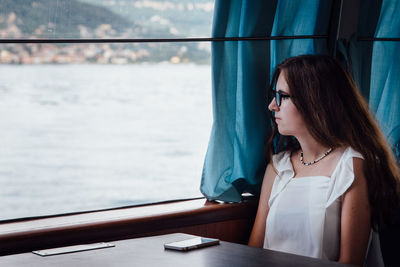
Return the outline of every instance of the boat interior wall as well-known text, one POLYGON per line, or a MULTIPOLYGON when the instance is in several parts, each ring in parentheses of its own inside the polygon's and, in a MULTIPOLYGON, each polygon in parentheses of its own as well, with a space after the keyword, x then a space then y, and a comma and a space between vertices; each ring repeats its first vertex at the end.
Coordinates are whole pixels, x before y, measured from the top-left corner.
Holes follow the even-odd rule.
POLYGON ((329 49, 331 55, 337 56, 337 40, 343 40, 347 42, 352 38, 357 31, 358 21, 359 16, 360 0, 342 1, 334 0, 336 1, 332 1, 332 10, 330 26, 328 44, 329 49))
POLYGON ((357 31, 358 22, 359 18, 360 0, 353 0, 351 1, 340 1, 342 6, 341 10, 340 19, 338 25, 338 35, 337 39, 346 40, 350 40, 350 39, 357 31))
POLYGON ((170 203, 149 205, 72 215, 51 217, 0 224, 0 255, 6 255, 27 252, 42 249, 79 244, 117 240, 179 232, 217 238, 227 241, 245 244, 248 240, 253 223, 258 203, 253 199, 246 200, 241 203, 221 204, 209 202, 202 198, 193 200, 172 202, 170 203))

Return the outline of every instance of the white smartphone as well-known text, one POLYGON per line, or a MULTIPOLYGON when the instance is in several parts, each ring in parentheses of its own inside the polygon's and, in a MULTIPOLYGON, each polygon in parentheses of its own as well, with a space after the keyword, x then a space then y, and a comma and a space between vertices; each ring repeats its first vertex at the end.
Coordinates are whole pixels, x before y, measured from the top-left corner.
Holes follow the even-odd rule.
POLYGON ((182 251, 186 251, 198 248, 206 247, 219 244, 219 239, 208 238, 200 237, 194 237, 196 238, 192 238, 180 241, 173 242, 164 244, 164 248, 167 249, 177 250, 182 251))

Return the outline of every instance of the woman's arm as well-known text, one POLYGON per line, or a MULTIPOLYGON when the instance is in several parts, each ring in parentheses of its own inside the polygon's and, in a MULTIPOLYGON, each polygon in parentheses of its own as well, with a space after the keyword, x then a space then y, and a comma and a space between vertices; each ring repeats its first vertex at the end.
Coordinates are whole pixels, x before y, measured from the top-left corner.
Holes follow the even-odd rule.
POLYGON ((270 195, 275 177, 277 174, 273 167, 271 163, 269 163, 266 170, 263 181, 261 191, 258 207, 257 213, 253 227, 248 244, 249 246, 258 247, 263 247, 265 232, 266 219, 269 211, 268 200, 269 202, 270 195))
POLYGON ((341 214, 341 231, 340 254, 339 262, 361 265, 364 263, 371 227, 370 223, 371 219, 370 206, 368 198, 368 191, 366 179, 363 172, 363 168, 364 160, 357 158, 353 158, 354 174, 355 175, 353 183, 343 196, 343 200, 341 214))

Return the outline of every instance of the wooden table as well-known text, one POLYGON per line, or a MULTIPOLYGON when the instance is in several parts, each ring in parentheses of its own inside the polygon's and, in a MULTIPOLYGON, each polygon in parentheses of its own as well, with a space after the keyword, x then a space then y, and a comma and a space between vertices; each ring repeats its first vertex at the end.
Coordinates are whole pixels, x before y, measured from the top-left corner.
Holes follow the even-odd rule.
POLYGON ((0 257, 0 266, 72 266, 76 267, 83 266, 149 266, 154 267, 162 266, 180 267, 178 266, 193 267, 198 267, 202 266, 213 267, 262 266, 350 266, 334 262, 305 257, 237 244, 221 241, 220 245, 184 252, 165 250, 163 246, 164 243, 183 240, 194 236, 183 234, 170 234, 166 235, 109 242, 115 245, 115 247, 102 249, 58 255, 43 257, 30 253, 18 254, 0 257))

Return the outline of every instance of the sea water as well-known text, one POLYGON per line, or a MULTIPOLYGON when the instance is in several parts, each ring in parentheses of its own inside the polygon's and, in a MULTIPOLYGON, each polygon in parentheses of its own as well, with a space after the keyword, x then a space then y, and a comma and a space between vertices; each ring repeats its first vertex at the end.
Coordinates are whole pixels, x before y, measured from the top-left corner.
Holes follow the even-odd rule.
POLYGON ((211 89, 211 71, 209 65, 175 65, 171 64, 135 65, 0 65, 0 220, 15 218, 101 209, 173 199, 196 197, 201 195, 199 189, 201 173, 212 124, 211 89))

